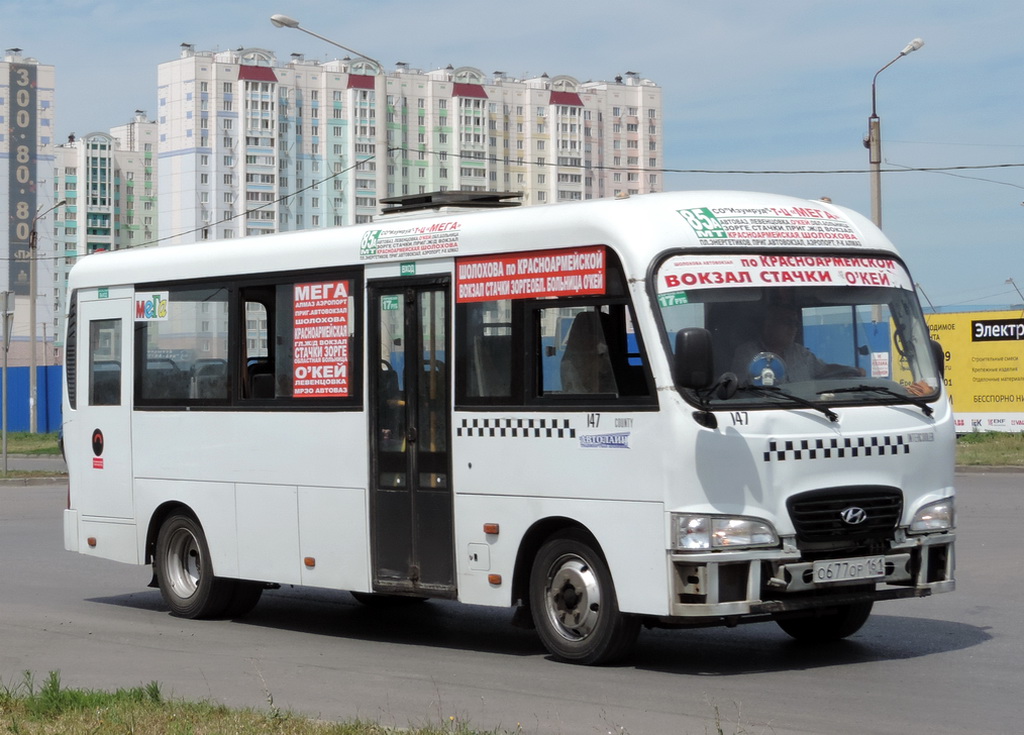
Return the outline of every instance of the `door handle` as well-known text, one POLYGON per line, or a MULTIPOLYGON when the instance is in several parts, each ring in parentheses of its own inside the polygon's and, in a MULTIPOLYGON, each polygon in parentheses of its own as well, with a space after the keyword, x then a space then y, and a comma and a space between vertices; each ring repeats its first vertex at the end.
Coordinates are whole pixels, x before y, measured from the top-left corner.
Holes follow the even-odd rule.
POLYGON ((406 436, 408 443, 416 443, 418 436, 418 432, 416 427, 411 426, 407 428, 406 436))

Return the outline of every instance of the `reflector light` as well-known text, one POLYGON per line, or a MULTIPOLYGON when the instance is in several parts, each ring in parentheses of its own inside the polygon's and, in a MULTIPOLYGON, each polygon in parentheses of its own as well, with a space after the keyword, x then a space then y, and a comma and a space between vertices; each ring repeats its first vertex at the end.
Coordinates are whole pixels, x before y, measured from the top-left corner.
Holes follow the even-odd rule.
POLYGON ((499 532, 499 523, 485 523, 483 526, 484 534, 490 534, 497 535, 499 532))
POLYGON ((491 585, 500 586, 502 582, 502 576, 499 574, 488 574, 488 581, 491 585))
POLYGON ((316 564, 315 557, 308 556, 304 558, 304 565, 309 568, 314 568, 316 564))
POLYGON ((88 537, 87 539, 87 543, 89 547, 96 547, 97 543, 97 539, 94 537, 88 537))

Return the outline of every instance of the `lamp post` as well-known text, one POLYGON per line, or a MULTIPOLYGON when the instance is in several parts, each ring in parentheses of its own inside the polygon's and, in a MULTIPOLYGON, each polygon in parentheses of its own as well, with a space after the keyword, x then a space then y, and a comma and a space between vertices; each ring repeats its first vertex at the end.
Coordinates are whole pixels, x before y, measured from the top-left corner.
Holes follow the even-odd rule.
POLYGON ((274 14, 270 19, 273 25, 280 28, 285 27, 299 30, 357 56, 374 63, 379 69, 383 69, 383 65, 375 59, 352 49, 301 26, 297 20, 282 14, 274 14))
POLYGON ((880 166, 882 158, 881 153, 880 119, 877 114, 876 99, 876 84, 879 74, 901 58, 912 52, 921 48, 925 44, 921 38, 914 38, 897 56, 876 72, 872 80, 871 93, 872 110, 868 122, 868 134, 864 141, 864 145, 869 149, 869 161, 871 169, 871 205, 872 219, 876 226, 881 228, 882 224, 881 203, 881 187, 880 166))
POLYGON ((925 292, 923 288, 920 283, 915 283, 916 288, 925 299, 931 309, 933 313, 937 313, 937 311, 925 292))
POLYGON ((29 408, 30 420, 30 433, 38 433, 37 402, 37 370, 36 341, 37 335, 36 312, 37 290, 37 222, 43 217, 52 211, 65 204, 67 200, 61 200, 44 211, 38 212, 31 223, 29 246, 29 312, 30 336, 29 408))
POLYGON ((1018 294, 1022 301, 1022 304, 1024 304, 1024 294, 1022 294, 1021 289, 1017 285, 1012 277, 1006 279, 1005 283, 1012 285, 1018 294))

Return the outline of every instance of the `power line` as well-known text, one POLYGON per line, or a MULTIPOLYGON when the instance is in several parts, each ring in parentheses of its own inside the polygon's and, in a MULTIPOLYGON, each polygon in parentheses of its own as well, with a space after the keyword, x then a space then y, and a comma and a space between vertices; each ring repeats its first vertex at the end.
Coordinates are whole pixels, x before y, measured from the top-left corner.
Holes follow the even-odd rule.
MULTIPOLYGON (((476 156, 472 154, 453 154, 449 152, 438 152, 397 146, 387 150, 419 155, 422 153, 428 155, 455 159, 461 161, 481 161, 489 163, 500 163, 511 166, 532 166, 553 168, 625 172, 728 175, 818 175, 841 174, 869 174, 871 169, 693 169, 611 165, 600 164, 587 166, 545 161, 533 161, 522 157, 476 156)), ((894 173, 913 172, 938 172, 968 170, 977 170, 1024 167, 1024 163, 989 164, 927 167, 911 167, 903 166, 885 171, 894 173)))
MULTIPOLYGON (((523 166, 580 170, 643 173, 710 175, 841 175, 870 173, 870 169, 708 169, 656 168, 635 166, 595 165, 577 165, 554 162, 529 160, 524 157, 511 158, 494 156, 481 156, 414 149, 401 146, 387 147, 387 153, 422 154, 437 157, 441 160, 453 159, 460 162, 500 163, 509 166, 523 166)), ((208 224, 131 246, 131 249, 156 246, 161 243, 194 234, 286 201, 290 198, 330 181, 377 158, 375 154, 370 156, 298 190, 284 194, 276 199, 208 224)), ((998 184, 1024 189, 1024 187, 1016 184, 954 173, 962 171, 1024 168, 1024 163, 1013 163, 920 167, 905 166, 886 161, 896 168, 884 169, 883 173, 939 173, 966 179, 998 184)), ((57 260, 70 257, 79 257, 75 255, 36 256, 41 260, 57 260)), ((1 256, 0 260, 13 260, 1 256)))

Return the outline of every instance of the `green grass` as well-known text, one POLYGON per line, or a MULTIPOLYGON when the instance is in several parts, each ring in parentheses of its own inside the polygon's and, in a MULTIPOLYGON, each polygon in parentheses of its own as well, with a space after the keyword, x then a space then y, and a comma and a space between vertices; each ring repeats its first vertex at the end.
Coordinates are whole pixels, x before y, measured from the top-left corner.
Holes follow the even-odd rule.
POLYGON ((1020 467, 1024 466, 1024 433, 979 432, 960 435, 957 440, 956 461, 958 465, 973 466, 1007 466, 1020 467))
MULTIPOLYGON (((242 735, 388 735, 401 731, 404 735, 483 735, 484 731, 474 730, 454 716, 440 725, 408 728, 396 728, 358 720, 336 723, 310 719, 279 710, 269 701, 269 710, 234 709, 208 702, 190 702, 164 698, 158 683, 110 692, 64 688, 61 684, 59 672, 51 672, 44 683, 38 685, 27 671, 21 681, 13 685, 0 684, 0 732, 21 735, 215 735, 223 733, 242 735)), ((514 731, 498 730, 486 731, 492 735, 518 735, 522 731, 517 727, 514 731)))
POLYGON ((27 432, 8 432, 7 441, 9 455, 17 454, 28 455, 52 455, 59 456, 60 450, 57 441, 58 433, 40 433, 34 434, 27 432))

